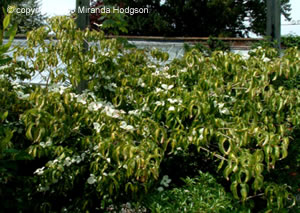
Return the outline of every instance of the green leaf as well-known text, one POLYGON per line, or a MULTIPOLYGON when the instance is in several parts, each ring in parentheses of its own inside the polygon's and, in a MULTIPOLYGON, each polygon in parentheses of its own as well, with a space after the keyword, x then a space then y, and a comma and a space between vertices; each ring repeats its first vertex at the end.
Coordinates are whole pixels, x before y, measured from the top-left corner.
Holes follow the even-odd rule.
POLYGON ((254 182, 253 183, 253 187, 255 191, 256 191, 260 190, 263 186, 264 179, 262 175, 258 175, 260 176, 256 176, 254 182))
POLYGON ((29 140, 33 140, 33 138, 31 130, 34 125, 34 123, 31 123, 27 129, 25 136, 26 134, 26 136, 29 140))
POLYGON ((218 167, 217 171, 218 171, 223 167, 224 161, 225 160, 222 160, 218 167))
POLYGON ((241 188, 240 193, 241 191, 242 200, 245 201, 247 197, 248 193, 248 185, 246 184, 241 184, 241 188))
POLYGON ((10 28, 8 31, 9 39, 9 41, 13 41, 15 36, 17 32, 17 25, 16 24, 11 27, 10 28))
MULTIPOLYGON (((3 31, 4 30, 0 29, 0 46, 2 46, 3 42, 3 31)), ((1 56, 1 52, 0 54, 1 56)))
POLYGON ((3 55, 5 52, 6 54, 9 49, 12 43, 10 40, 9 42, 4 45, 1 45, 0 48, 0 55, 3 55))
POLYGON ((1 120, 2 122, 6 119, 8 115, 8 111, 4 112, 1 116, 1 120))
POLYGON ((10 19, 11 15, 9 14, 7 15, 6 15, 3 21, 3 30, 7 29, 7 28, 10 23, 10 19))
POLYGON ((228 180, 229 180, 229 176, 232 171, 233 170, 232 165, 228 165, 224 170, 223 174, 224 172, 224 177, 228 180))
POLYGON ((233 194, 234 198, 239 199, 238 192, 237 193, 238 182, 237 181, 233 181, 231 184, 230 189, 233 194))
MULTIPOLYGON (((8 57, 7 58, 1 59, 0 60, 0 66, 2 66, 6 64, 7 64, 12 61, 12 58, 8 57)), ((0 52, 0 54, 1 54, 1 53, 0 52)))

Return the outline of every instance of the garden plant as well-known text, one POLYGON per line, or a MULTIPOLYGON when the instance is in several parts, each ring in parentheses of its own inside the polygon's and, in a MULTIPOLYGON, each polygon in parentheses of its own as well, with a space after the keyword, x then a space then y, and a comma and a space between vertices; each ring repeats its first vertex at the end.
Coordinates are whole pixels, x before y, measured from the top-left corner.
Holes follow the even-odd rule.
MULTIPOLYGON (((295 79, 299 79, 300 69, 299 52, 296 47, 287 49, 281 58, 274 48, 257 48, 249 53, 248 58, 229 52, 216 51, 207 56, 194 49, 185 53, 183 58, 167 63, 168 54, 157 50, 144 50, 131 47, 115 39, 106 39, 101 31, 78 30, 73 19, 66 17, 56 17, 49 20, 48 25, 27 33, 27 45, 16 49, 12 56, 8 56, 9 45, 1 42, 0 55, 0 191, 1 212, 117 212, 126 207, 128 212, 276 212, 297 212, 299 205, 296 201, 296 195, 299 185, 299 178, 288 185, 282 177, 293 178, 290 174, 299 168, 300 91, 295 79), (30 79, 36 72, 49 72, 44 87, 18 83, 18 79, 30 79), (87 82, 87 89, 78 94, 76 89, 82 80, 87 82), (84 52, 85 42, 88 42, 88 50, 84 52)), ((12 41, 15 31, 8 29, 10 18, 5 18, 2 33, 8 30, 12 41)))

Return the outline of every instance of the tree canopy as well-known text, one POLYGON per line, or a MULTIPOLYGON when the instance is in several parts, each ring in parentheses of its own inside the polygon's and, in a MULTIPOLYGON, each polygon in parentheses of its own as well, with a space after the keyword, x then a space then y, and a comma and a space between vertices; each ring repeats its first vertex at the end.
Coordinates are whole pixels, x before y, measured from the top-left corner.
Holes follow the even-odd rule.
MULTIPOLYGON (((241 1, 232 0, 167 0, 163 3, 159 0, 138 0, 134 1, 128 0, 103 0, 107 4, 119 5, 121 1, 124 7, 139 8, 147 7, 149 10, 149 14, 136 14, 127 16, 129 34, 133 35, 186 36, 231 36, 246 37, 251 32, 261 35, 265 35, 266 15, 266 0, 239 0, 241 1)), ((282 14, 288 19, 290 19, 291 6, 288 0, 281 0, 282 10, 282 14)))
POLYGON ((8 7, 11 6, 15 6, 19 8, 25 8, 23 9, 30 8, 35 10, 30 13, 31 14, 22 13, 18 13, 14 12, 12 18, 12 24, 16 24, 18 27, 18 33, 25 33, 29 31, 39 27, 42 26, 46 18, 46 16, 40 12, 40 0, 10 0, 5 0, 0 2, 0 6, 4 11, 0 13, 0 20, 1 24, 4 17, 4 12, 7 13, 8 11, 8 7))

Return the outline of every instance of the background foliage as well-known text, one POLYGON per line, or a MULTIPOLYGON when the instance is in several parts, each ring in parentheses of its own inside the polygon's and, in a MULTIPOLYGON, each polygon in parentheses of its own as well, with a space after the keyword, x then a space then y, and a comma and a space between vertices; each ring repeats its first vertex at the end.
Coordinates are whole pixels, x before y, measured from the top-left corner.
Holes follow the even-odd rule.
MULTIPOLYGON (((248 0, 238 1, 230 0, 226 1, 216 0, 167 0, 162 4, 160 0, 140 0, 136 1, 122 0, 104 0, 105 4, 120 5, 123 7, 139 8, 143 8, 147 7, 149 10, 149 14, 138 14, 126 17, 129 26, 128 31, 130 35, 166 36, 195 36, 204 37, 213 36, 218 37, 222 36, 233 37, 239 36, 243 37, 248 35, 250 31, 260 35, 265 35, 266 11, 266 1, 248 0), (251 23, 247 27, 246 19, 251 23)), ((282 0, 282 14, 290 21, 290 16, 291 6, 288 0, 282 0)))
POLYGON ((300 36, 294 35, 287 35, 282 37, 281 36, 282 41, 282 45, 286 48, 295 47, 295 46, 299 48, 300 48, 300 36))
POLYGON ((39 27, 43 26, 46 22, 46 15, 42 14, 40 10, 41 8, 41 4, 40 0, 29 0, 25 1, 22 1, 22 3, 17 4, 17 7, 22 8, 35 8, 35 12, 34 13, 29 15, 30 14, 15 13, 13 16, 12 22, 13 24, 17 24, 18 28, 18 33, 21 34, 25 34, 30 31, 39 27))
POLYGON ((1 12, 0 19, 1 24, 2 22, 4 17, 4 13, 2 13, 2 9, 6 11, 9 5, 10 6, 14 6, 18 8, 32 8, 30 9, 36 8, 35 13, 31 14, 19 13, 14 12, 14 14, 12 17, 11 23, 14 25, 15 23, 18 27, 18 29, 17 33, 21 34, 25 34, 28 32, 45 24, 46 19, 45 15, 41 13, 40 8, 40 1, 38 0, 28 0, 24 1, 14 0, 5 0, 0 3, 1 12))

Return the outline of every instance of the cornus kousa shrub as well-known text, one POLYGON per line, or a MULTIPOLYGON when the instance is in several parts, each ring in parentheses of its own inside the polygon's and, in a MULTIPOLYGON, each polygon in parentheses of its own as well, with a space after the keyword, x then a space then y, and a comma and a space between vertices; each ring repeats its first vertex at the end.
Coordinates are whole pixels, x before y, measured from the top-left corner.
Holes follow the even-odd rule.
MULTIPOLYGON (((216 172, 228 182, 233 196, 241 206, 258 197, 266 201, 265 208, 271 211, 281 211, 295 205, 295 199, 288 186, 265 178, 271 172, 277 169, 276 165, 288 156, 289 148, 295 143, 300 121, 300 98, 299 89, 288 82, 299 76, 299 53, 296 48, 288 49, 280 59, 275 50, 259 48, 249 53, 249 59, 233 53, 215 52, 208 58, 194 49, 189 52, 181 59, 177 59, 166 65, 168 54, 153 50, 149 51, 129 48, 127 44, 113 39, 105 39, 103 33, 99 32, 77 30, 73 20, 66 17, 57 17, 50 20, 49 25, 28 33, 27 46, 14 51, 14 61, 23 61, 23 70, 27 75, 47 71, 51 74, 46 77, 47 85, 43 87, 23 87, 13 83, 11 78, 4 76, 1 84, 7 94, 10 87, 10 99, 2 97, 1 103, 5 110, 1 110, 1 144, 5 143, 11 146, 19 146, 29 159, 30 181, 31 189, 26 198, 36 211, 53 212, 63 211, 78 212, 105 211, 109 205, 125 200, 138 198, 156 189, 165 174, 160 175, 162 162, 176 154, 177 150, 187 150, 192 144, 200 152, 208 153, 218 161, 219 165, 216 172), (2 122, 15 123, 20 129, 18 134, 14 131, 7 133, 9 126, 2 122), (83 80, 87 88, 81 93, 75 92, 83 80), (14 121, 6 118, 12 113, 14 121)), ((8 150, 8 145, 0 150, 8 150)), ((196 204, 194 211, 199 211, 196 204)))

